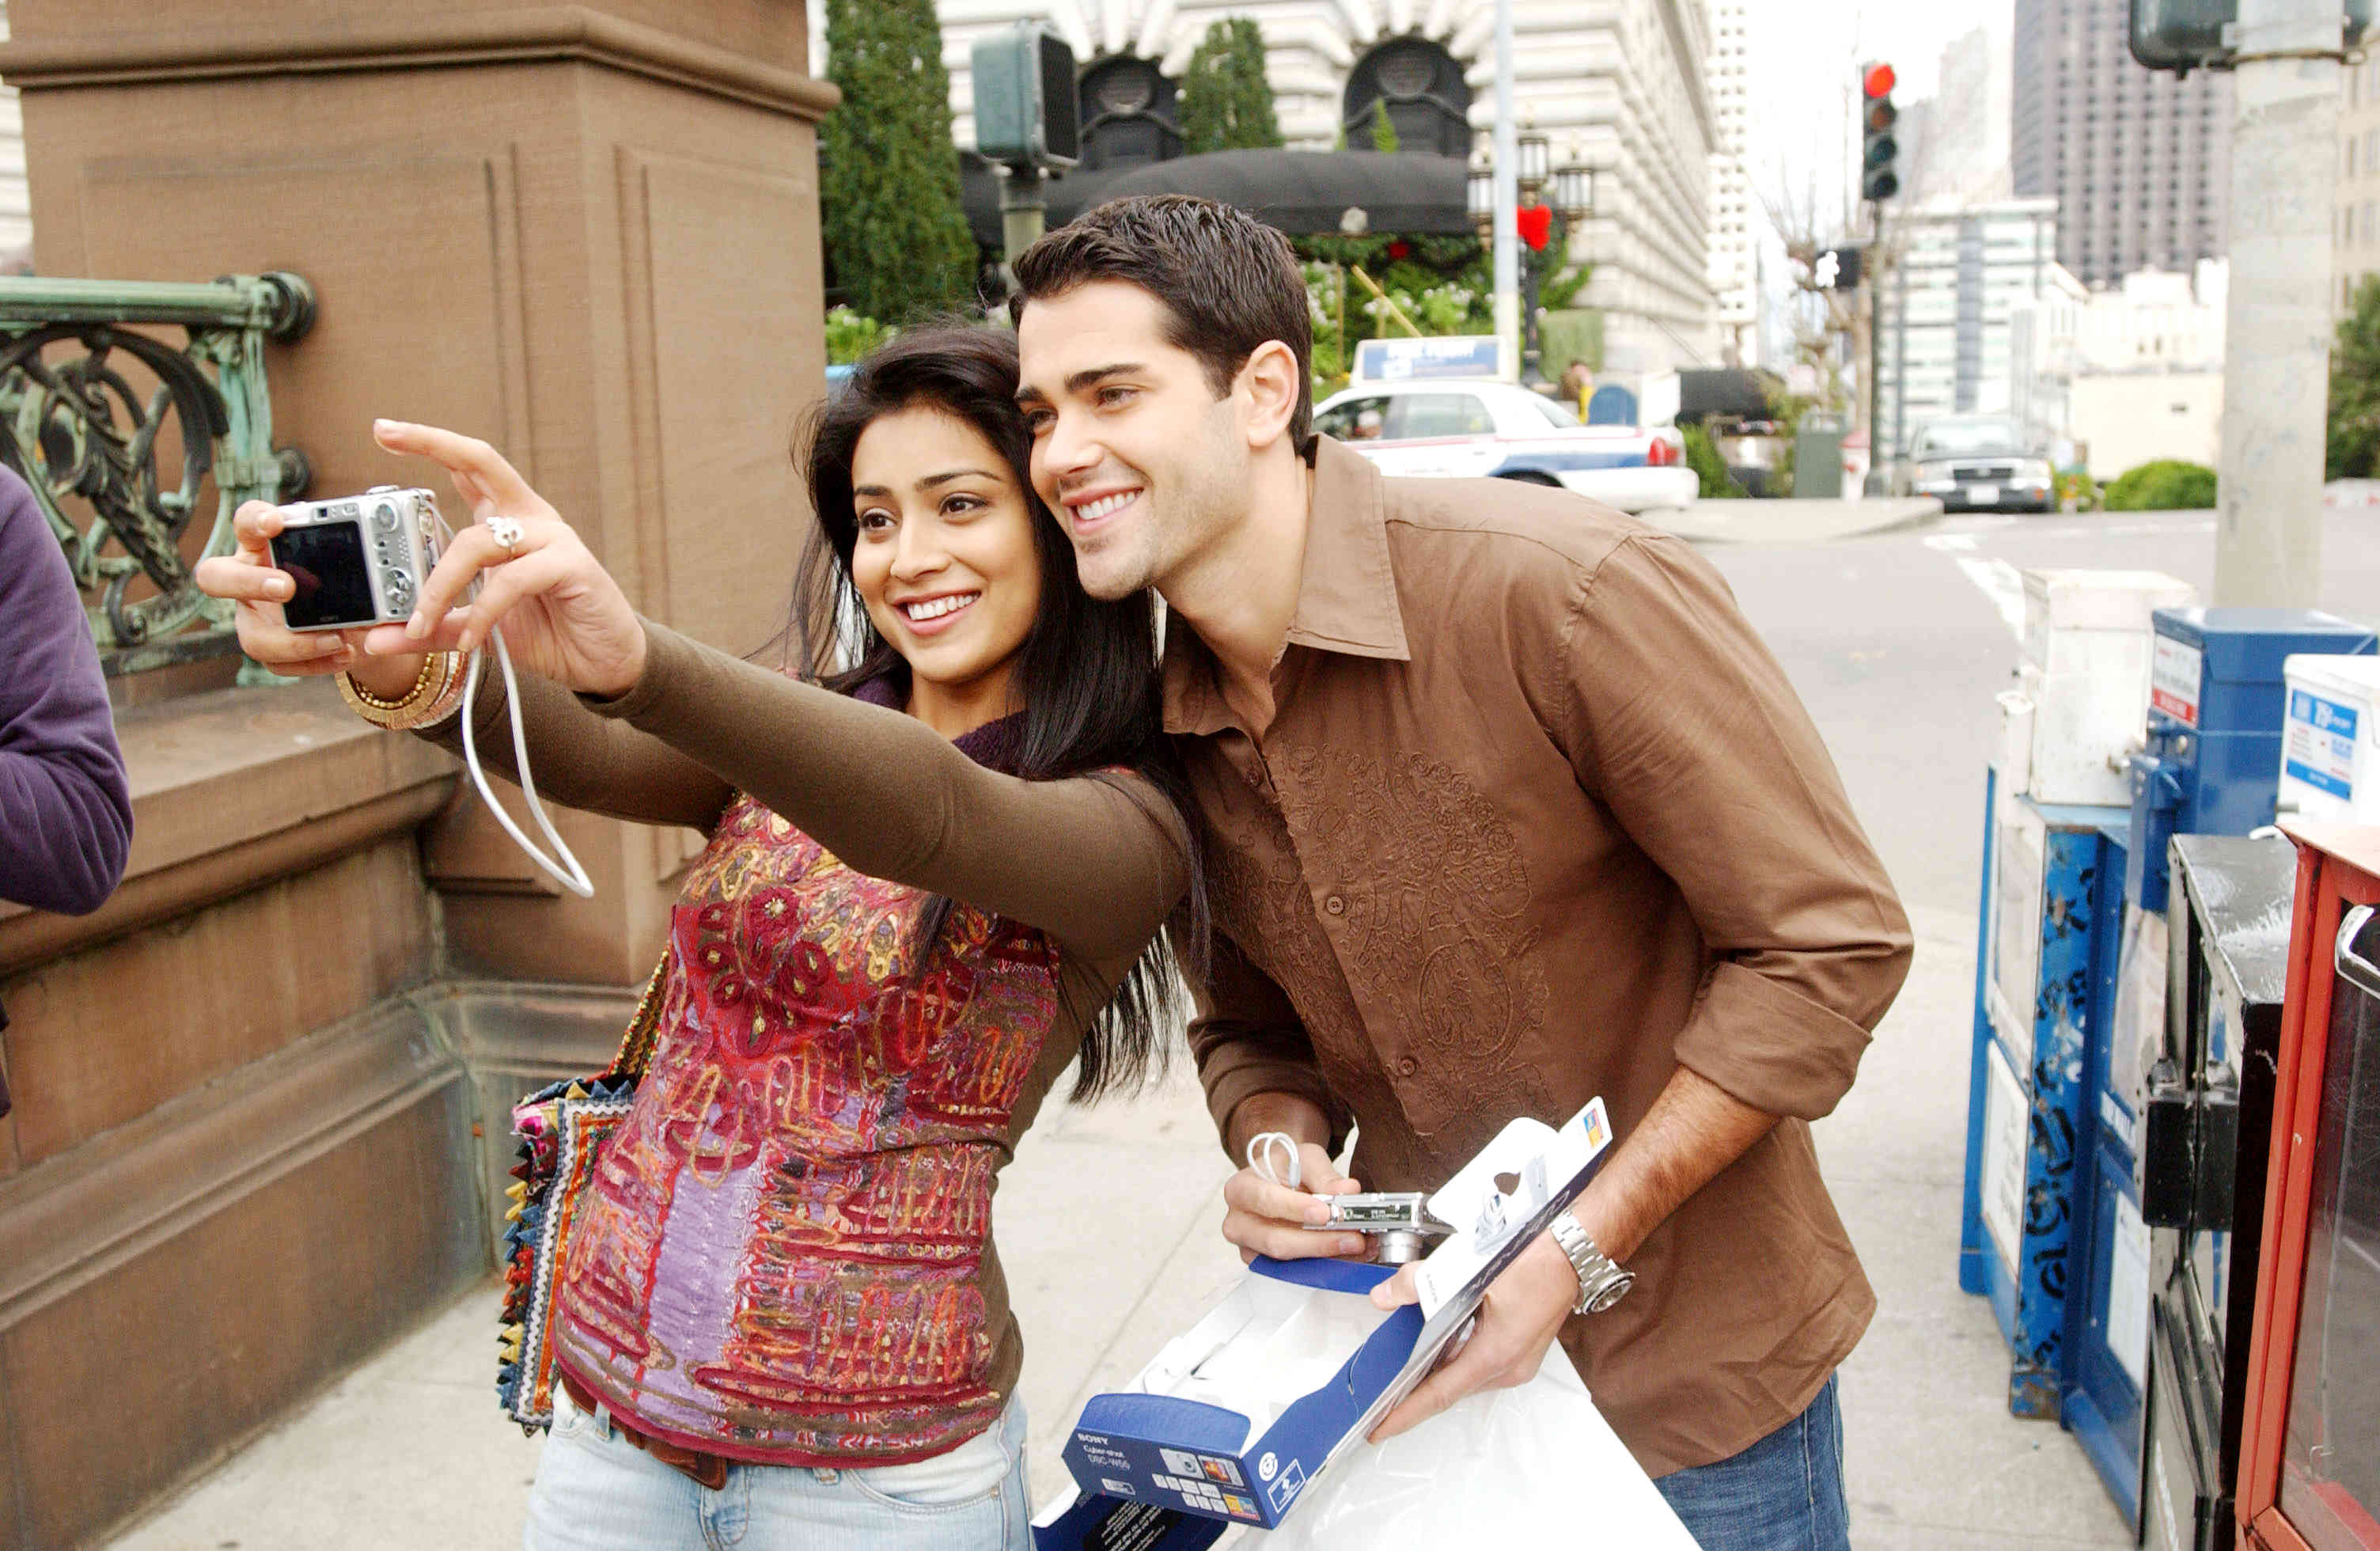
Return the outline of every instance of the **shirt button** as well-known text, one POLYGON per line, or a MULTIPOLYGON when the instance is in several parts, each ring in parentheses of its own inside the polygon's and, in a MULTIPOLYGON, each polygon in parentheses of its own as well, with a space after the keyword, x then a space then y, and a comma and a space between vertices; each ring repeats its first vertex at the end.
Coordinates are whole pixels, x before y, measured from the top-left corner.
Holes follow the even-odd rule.
POLYGON ((1346 906, 1344 899, 1338 894, 1331 894, 1325 899, 1324 905, 1326 912, 1334 916, 1343 915, 1346 906))
POLYGON ((1398 1071, 1401 1075, 1408 1078, 1416 1074, 1418 1070, 1418 1062, 1411 1057, 1404 1057, 1398 1061, 1398 1071))

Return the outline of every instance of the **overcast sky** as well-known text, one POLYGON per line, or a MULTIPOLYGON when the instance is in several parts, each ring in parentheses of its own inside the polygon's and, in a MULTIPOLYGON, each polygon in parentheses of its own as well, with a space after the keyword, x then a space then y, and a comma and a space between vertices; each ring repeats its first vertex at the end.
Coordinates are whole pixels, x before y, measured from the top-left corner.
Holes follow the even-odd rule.
POLYGON ((1895 99, 1901 103, 1934 93, 1943 49, 1981 24, 2005 45, 2011 23, 2011 0, 1749 0, 1752 43, 1752 176, 1755 200, 1775 198, 1779 187, 1791 188, 1798 199, 1815 175, 1822 200, 1839 200, 1843 182, 1850 106, 1848 95, 1859 61, 1880 58, 1893 64, 1900 83, 1895 99))

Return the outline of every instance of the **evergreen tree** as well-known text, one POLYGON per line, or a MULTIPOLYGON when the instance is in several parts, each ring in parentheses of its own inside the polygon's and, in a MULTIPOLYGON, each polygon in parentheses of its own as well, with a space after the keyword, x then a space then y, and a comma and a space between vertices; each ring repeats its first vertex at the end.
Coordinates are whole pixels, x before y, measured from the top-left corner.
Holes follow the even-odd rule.
POLYGON ((1266 49, 1257 22, 1245 17, 1213 22, 1192 56, 1180 92, 1181 125, 1186 154, 1227 150, 1277 148, 1284 144, 1277 120, 1272 91, 1266 75, 1266 49))
POLYGON ((2366 276, 2356 288, 2350 312, 2338 322, 2330 361, 2326 463, 2326 479, 2370 478, 2380 469, 2380 275, 2366 276))
POLYGON ((1395 153, 1401 150, 1400 139, 1385 99, 1378 99, 1373 103, 1372 150, 1381 153, 1395 153))
POLYGON ((821 212, 824 245, 844 297, 858 313, 892 323, 940 309, 967 307, 973 300, 977 249, 961 207, 959 169, 939 25, 931 0, 827 0, 828 79, 842 90, 844 99, 821 127, 821 212))

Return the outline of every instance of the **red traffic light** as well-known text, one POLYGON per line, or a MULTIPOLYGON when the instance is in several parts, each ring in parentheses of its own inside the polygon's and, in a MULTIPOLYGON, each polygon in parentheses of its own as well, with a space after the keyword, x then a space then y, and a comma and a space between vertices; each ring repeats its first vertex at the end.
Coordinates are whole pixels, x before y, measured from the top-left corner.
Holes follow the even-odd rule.
POLYGON ((1863 88, 1864 96, 1871 100, 1886 97, 1893 91, 1897 83, 1897 78, 1892 67, 1885 62, 1867 66, 1863 72, 1863 88))

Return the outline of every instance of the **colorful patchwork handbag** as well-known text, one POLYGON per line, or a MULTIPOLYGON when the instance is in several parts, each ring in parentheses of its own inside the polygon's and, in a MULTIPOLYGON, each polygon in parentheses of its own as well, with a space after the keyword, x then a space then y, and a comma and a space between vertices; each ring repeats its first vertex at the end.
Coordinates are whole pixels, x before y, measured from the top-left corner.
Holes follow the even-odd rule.
POLYGON ((574 1227, 590 1193, 601 1140, 625 1118, 653 1050, 668 962, 666 953, 650 979, 611 1065, 592 1077, 560 1080, 527 1097, 513 1108, 513 1128, 519 1145, 509 1194, 497 1388, 500 1407, 528 1434, 551 1426, 557 1375, 550 1323, 553 1297, 574 1227))

